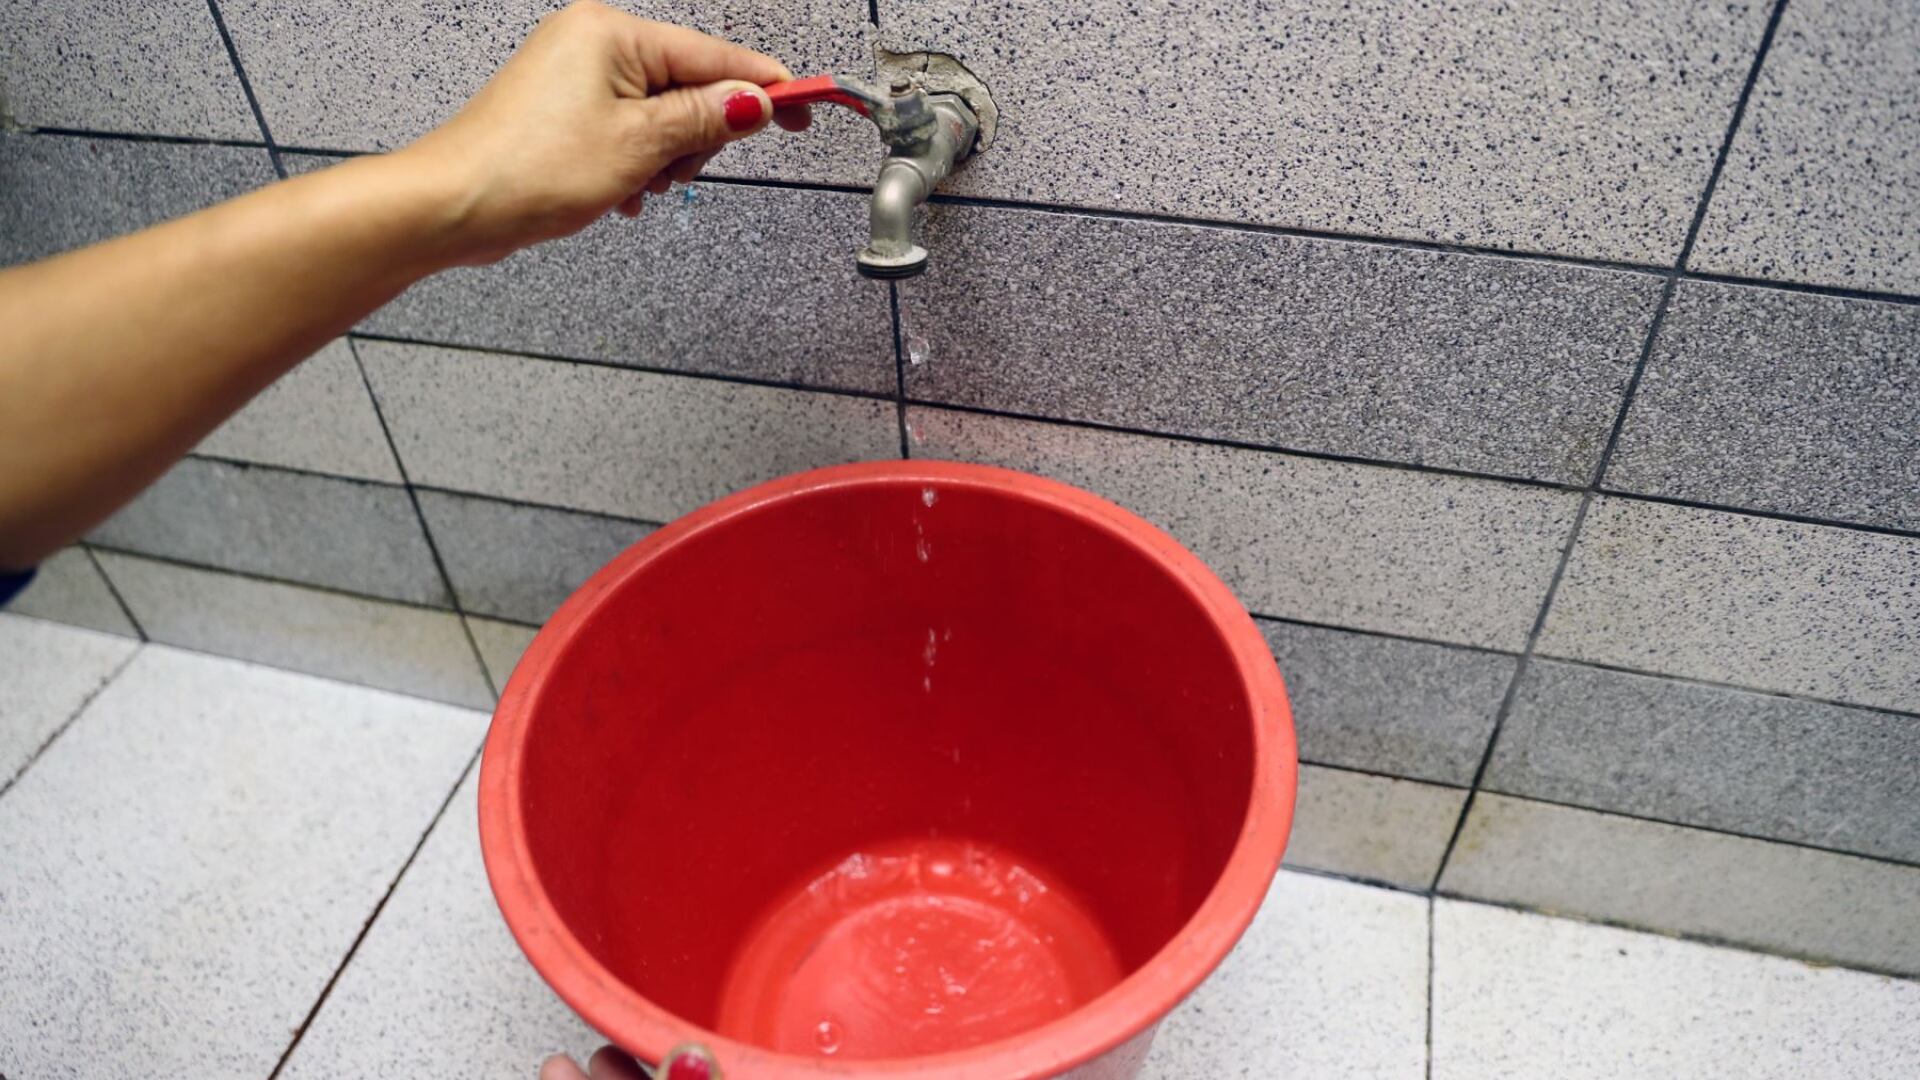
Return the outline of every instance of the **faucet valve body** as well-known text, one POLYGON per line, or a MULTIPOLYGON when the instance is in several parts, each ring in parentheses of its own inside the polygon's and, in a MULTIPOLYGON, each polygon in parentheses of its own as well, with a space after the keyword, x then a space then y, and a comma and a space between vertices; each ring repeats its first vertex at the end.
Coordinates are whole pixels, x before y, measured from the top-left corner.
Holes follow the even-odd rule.
POLYGON ((874 122, 888 150, 875 183, 870 206, 870 239, 856 256, 856 269, 865 277, 884 279, 906 278, 925 271, 929 253, 913 240, 913 215, 956 164, 972 154, 981 127, 974 109, 957 93, 930 93, 910 85, 903 93, 836 76, 820 76, 767 87, 776 108, 799 104, 834 103, 854 109, 874 122))

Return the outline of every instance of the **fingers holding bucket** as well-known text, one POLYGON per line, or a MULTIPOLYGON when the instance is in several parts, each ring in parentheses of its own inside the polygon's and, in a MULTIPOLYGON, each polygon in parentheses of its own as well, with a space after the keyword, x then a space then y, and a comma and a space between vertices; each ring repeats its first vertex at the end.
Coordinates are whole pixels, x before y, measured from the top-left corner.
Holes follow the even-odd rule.
MULTIPOLYGON (((633 1058, 611 1046, 606 1046, 592 1054, 585 1072, 567 1056, 557 1054, 545 1060, 538 1074, 538 1080, 647 1080, 648 1075, 633 1058)), ((720 1069, 708 1051, 696 1043, 674 1049, 668 1056, 658 1073, 659 1080, 723 1080, 720 1069)))

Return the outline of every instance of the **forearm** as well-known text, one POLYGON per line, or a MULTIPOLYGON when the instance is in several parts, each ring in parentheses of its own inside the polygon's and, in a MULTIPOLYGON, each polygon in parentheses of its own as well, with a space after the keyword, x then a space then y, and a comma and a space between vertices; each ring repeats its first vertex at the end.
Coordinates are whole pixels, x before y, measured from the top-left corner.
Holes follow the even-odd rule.
POLYGON ((81 534, 152 480, 242 404, 293 365, 419 278, 462 259, 455 245, 463 209, 458 184, 405 154, 367 158, 266 188, 186 218, 34 265, 0 272, 0 462, 0 568, 27 566, 81 534))

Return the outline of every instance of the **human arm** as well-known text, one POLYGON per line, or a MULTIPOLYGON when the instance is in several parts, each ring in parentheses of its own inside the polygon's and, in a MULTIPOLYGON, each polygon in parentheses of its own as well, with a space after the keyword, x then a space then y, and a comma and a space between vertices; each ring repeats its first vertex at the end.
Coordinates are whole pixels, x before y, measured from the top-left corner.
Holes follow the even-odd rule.
MULTIPOLYGON (((525 245, 575 232, 611 209, 637 214, 644 194, 693 177, 715 150, 766 125, 772 107, 759 85, 791 77, 777 60, 687 29, 648 22, 588 0, 549 17, 475 98, 453 119, 401 152, 361 158, 267 187, 193 215, 42 262, 0 271, 0 560, 0 571, 26 568, 80 535, 151 482, 230 414, 307 355, 422 277, 455 265, 489 262, 525 245)), ((804 127, 805 117, 781 116, 783 126, 804 127)))

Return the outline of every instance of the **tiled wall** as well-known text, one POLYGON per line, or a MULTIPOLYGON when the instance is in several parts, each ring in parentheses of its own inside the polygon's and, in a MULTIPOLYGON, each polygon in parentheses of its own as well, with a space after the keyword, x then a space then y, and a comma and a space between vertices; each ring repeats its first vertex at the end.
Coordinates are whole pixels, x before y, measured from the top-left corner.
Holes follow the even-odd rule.
MULTIPOLYGON (((271 389, 137 502, 51 563, 18 607, 27 612, 484 707, 536 627, 590 570, 656 525, 727 491, 804 466, 906 454, 1013 464, 1101 491, 1167 527, 1213 564, 1259 618, 1293 691, 1306 767, 1292 858, 1300 866, 1721 939, 1875 968, 1920 974, 1920 386, 1920 12, 1904 0, 1396 4, 1385 0, 1040 3, 1009 0, 661 0, 629 5, 777 51, 798 70, 865 71, 872 46, 953 52, 988 82, 1004 115, 996 146, 957 173, 925 218, 934 269, 894 289, 853 275, 875 140, 847 115, 728 150, 698 185, 573 238, 423 283, 271 389)), ((18 0, 0 7, 0 261, 18 262, 116 234, 350 154, 398 147, 456 109, 546 7, 540 0, 18 0)))

